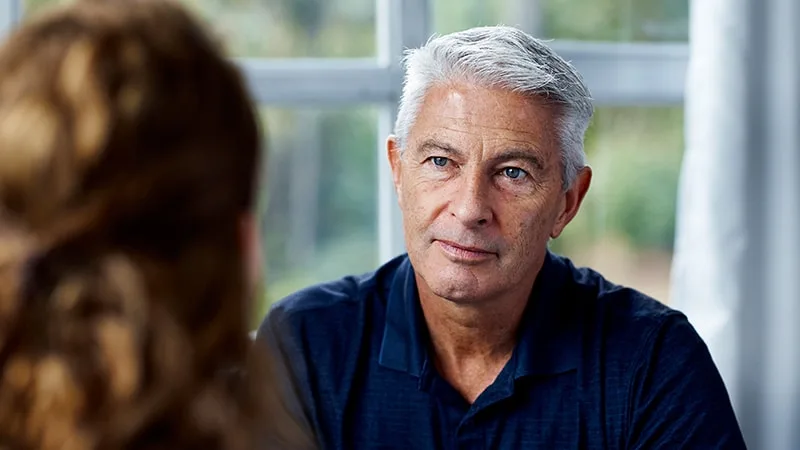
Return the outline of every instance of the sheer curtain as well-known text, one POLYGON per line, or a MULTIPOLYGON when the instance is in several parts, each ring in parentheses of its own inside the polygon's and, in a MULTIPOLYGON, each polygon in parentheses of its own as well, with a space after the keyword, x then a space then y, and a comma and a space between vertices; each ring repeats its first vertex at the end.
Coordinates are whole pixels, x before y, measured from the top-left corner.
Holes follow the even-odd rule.
POLYGON ((676 248, 672 273, 672 304, 685 312, 707 342, 726 381, 749 447, 760 449, 800 449, 800 32, 795 24, 800 23, 800 3, 796 0, 693 0, 691 12, 691 50, 686 93, 686 149, 679 188, 676 248))

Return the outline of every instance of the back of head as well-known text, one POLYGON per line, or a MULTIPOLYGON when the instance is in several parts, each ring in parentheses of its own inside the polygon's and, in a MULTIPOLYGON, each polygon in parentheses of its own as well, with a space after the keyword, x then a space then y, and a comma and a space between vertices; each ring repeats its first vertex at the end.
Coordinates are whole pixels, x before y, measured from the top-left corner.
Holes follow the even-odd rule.
POLYGON ((402 96, 395 129, 400 145, 404 146, 408 135, 429 88, 435 84, 466 83, 489 88, 497 88, 543 99, 558 109, 561 129, 557 131, 561 141, 563 169, 563 183, 565 188, 569 186, 585 164, 583 144, 585 132, 593 114, 593 109, 590 94, 581 76, 572 65, 559 56, 543 42, 513 27, 501 26, 490 26, 473 28, 446 35, 433 37, 423 47, 407 52, 405 63, 406 71, 402 96))
POLYGON ((218 374, 244 364, 248 352, 246 284, 240 219, 253 205, 259 149, 259 134, 254 111, 239 75, 197 23, 179 7, 165 0, 83 1, 32 20, 13 33, 0 50, 0 447, 49 449, 120 448, 253 448, 254 430, 285 432, 286 426, 261 417, 268 402, 257 388, 243 384, 231 389, 218 374))

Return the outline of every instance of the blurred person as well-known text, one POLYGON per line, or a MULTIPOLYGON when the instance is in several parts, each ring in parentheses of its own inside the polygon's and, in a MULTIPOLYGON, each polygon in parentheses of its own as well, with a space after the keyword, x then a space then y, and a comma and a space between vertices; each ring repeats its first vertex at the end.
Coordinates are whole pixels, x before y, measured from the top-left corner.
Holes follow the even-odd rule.
POLYGON ((492 449, 645 448, 650 449, 745 448, 726 389, 704 343, 684 315, 632 289, 616 285, 589 268, 579 268, 548 250, 548 240, 557 238, 578 212, 593 175, 586 163, 582 141, 594 111, 590 94, 579 73, 543 43, 512 27, 481 27, 438 37, 407 54, 405 82, 394 135, 387 139, 387 152, 402 213, 408 252, 371 273, 309 287, 277 303, 260 327, 258 339, 280 352, 302 399, 304 410, 326 449, 424 449, 457 448, 492 449))
POLYGON ((268 358, 251 357, 248 324, 258 245, 253 212, 260 152, 258 120, 239 73, 198 23, 175 3, 155 0, 131 1, 85 1, 49 12, 19 27, 0 49, 0 448, 19 449, 294 449, 307 448, 312 440, 289 413, 268 358), (246 369, 254 378, 229 376, 246 369))

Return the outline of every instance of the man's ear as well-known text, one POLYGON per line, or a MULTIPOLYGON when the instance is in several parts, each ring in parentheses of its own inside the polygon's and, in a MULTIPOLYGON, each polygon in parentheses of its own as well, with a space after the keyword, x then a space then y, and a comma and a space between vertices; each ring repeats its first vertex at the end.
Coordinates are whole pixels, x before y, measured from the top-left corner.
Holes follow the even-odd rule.
POLYGON ((402 160, 401 149, 398 138, 394 135, 390 135, 386 140, 387 158, 391 169, 395 190, 399 200, 401 197, 402 184, 401 182, 402 160))
POLYGON ((588 190, 590 186, 592 175, 592 171, 589 166, 585 166, 578 174, 576 178, 568 189, 563 195, 561 211, 551 231, 550 237, 554 239, 558 237, 577 214, 588 190))

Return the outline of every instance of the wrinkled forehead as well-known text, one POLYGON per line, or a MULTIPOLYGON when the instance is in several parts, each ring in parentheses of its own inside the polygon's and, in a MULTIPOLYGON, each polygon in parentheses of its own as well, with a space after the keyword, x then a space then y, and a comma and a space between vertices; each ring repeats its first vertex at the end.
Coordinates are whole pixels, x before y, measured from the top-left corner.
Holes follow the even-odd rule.
POLYGON ((505 151, 509 148, 529 150, 544 160, 558 158, 559 133, 558 128, 558 108, 542 99, 526 96, 505 90, 458 84, 433 86, 427 93, 418 113, 414 126, 410 130, 408 144, 412 149, 432 140, 445 143, 466 152, 491 153, 505 151))

